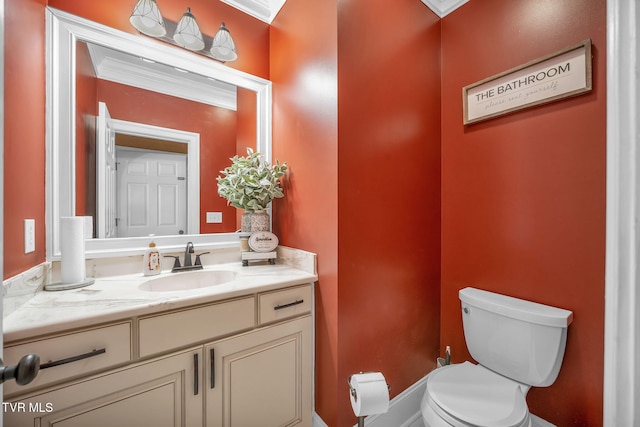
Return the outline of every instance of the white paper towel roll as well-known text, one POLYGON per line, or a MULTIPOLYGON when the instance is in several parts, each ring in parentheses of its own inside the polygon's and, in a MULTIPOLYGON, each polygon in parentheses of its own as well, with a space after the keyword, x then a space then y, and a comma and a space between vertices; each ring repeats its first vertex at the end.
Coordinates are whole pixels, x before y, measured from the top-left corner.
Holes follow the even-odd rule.
POLYGON ((84 255, 85 246, 84 239, 85 217, 60 217, 60 224, 61 274, 61 280, 63 284, 83 282, 86 277, 85 254, 84 255))
POLYGON ((381 372, 370 372, 368 373, 361 373, 352 375, 349 382, 351 390, 350 397, 352 407, 356 417, 387 413, 389 406, 389 393, 386 381, 381 372))

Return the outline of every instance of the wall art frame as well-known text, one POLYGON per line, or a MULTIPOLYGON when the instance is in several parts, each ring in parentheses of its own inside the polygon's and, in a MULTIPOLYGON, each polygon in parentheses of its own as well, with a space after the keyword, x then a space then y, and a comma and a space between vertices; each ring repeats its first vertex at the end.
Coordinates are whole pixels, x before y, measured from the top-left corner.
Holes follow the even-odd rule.
POLYGON ((475 83, 463 87, 463 124, 467 125, 511 113, 520 110, 583 94, 592 90, 592 69, 591 40, 587 39, 578 43, 475 83))

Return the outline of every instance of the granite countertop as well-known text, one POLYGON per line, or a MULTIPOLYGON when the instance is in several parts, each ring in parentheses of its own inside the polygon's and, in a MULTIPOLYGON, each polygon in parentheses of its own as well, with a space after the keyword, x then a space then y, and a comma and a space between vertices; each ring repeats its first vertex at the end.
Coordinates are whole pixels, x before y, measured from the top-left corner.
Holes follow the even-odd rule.
POLYGON ((114 321, 169 310, 282 288, 317 281, 317 274, 284 264, 243 267, 238 262, 225 264, 217 264, 205 267, 205 270, 230 270, 238 273, 233 281, 223 284, 190 290, 155 292, 138 289, 141 284, 155 278, 190 273, 163 273, 158 276, 145 277, 141 274, 134 274, 99 278, 90 286, 78 289, 59 291, 41 291, 4 319, 4 343, 91 325, 114 321))

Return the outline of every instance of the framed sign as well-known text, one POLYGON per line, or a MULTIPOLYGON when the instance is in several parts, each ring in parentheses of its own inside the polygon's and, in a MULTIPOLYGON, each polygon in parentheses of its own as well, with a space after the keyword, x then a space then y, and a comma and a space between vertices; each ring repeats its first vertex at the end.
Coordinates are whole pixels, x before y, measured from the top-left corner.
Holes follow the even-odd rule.
POLYGON ((579 43, 483 80, 463 88, 463 121, 465 125, 506 114, 526 108, 543 104, 588 92, 592 90, 591 40, 587 39, 579 43))

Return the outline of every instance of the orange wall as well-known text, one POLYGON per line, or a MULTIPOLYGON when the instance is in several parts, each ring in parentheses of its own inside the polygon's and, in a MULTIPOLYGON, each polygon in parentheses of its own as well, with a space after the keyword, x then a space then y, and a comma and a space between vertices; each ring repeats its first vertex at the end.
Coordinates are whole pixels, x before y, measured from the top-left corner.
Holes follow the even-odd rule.
POLYGON ((302 248, 317 253, 319 280, 315 289, 315 353, 316 410, 330 426, 337 426, 337 390, 344 386, 346 379, 338 377, 338 275, 337 194, 338 190, 337 121, 337 27, 335 2, 308 0, 287 1, 271 26, 271 65, 270 74, 273 85, 273 137, 274 157, 289 163, 290 169, 285 187, 285 197, 274 201, 275 231, 284 245, 302 248))
MULTIPOLYGON (((471 285, 573 310, 576 318, 570 328, 565 362, 557 382, 548 389, 530 391, 529 399, 533 412, 563 426, 598 426, 602 423, 605 167, 605 2, 598 0, 539 1, 473 0, 440 21, 417 0, 397 0, 391 10, 364 0, 344 0, 339 2, 289 1, 270 27, 219 2, 195 0, 190 4, 203 28, 216 28, 224 18, 236 41, 241 59, 229 65, 274 81, 274 156, 291 164, 286 198, 275 201, 276 231, 284 244, 317 252, 320 279, 316 291, 316 410, 331 427, 347 427, 356 421, 347 402, 346 375, 361 369, 383 370, 387 375, 394 395, 431 368, 439 348, 452 345, 454 362, 467 358, 459 312, 458 289, 471 285), (593 38, 594 90, 589 94, 465 127, 462 125, 461 87, 589 37, 593 38), (438 212, 438 141, 441 146, 441 228, 438 212), (419 194, 408 194, 391 179, 418 186, 419 194), (438 263, 440 247, 442 279, 438 290, 438 263), (357 329, 365 318, 369 329, 357 329), (391 167, 405 161, 397 171, 391 167)), ((7 0, 5 30, 5 183, 4 248, 22 248, 22 219, 36 218, 37 252, 25 256, 20 249, 5 250, 5 279, 44 261, 44 0, 7 0)), ((127 20, 132 1, 87 2, 49 0, 49 5, 134 33, 127 20)), ((177 21, 185 5, 166 1, 162 13, 177 21)))
POLYGON ((45 253, 45 115, 44 8, 44 0, 5 0, 5 29, 4 142, 4 222, 3 226, 4 252, 4 279, 16 275, 44 261, 45 253), (23 220, 28 218, 35 219, 36 252, 24 254, 23 220))
POLYGON ((606 138, 605 107, 605 2, 601 0, 568 0, 560 2, 542 2, 538 0, 472 0, 442 20, 442 265, 441 346, 452 345, 453 361, 461 361, 468 357, 464 342, 457 293, 460 288, 472 286, 573 310, 575 318, 569 329, 565 360, 557 382, 548 389, 531 389, 528 398, 532 412, 560 426, 599 426, 602 422, 605 226, 605 154, 606 138), (586 39, 593 40, 593 91, 585 95, 526 110, 465 127, 462 123, 461 87, 586 39))
POLYGON ((413 0, 398 0, 392 9, 363 0, 341 1, 338 7, 311 1, 288 2, 274 23, 271 34, 271 78, 274 83, 274 152, 292 165, 287 197, 276 202, 278 231, 284 243, 318 253, 319 280, 316 295, 316 411, 332 427, 352 426, 356 421, 350 406, 346 381, 350 374, 363 370, 381 370, 386 374, 394 396, 434 368, 439 342, 439 237, 440 44, 438 19, 424 5, 413 0))
POLYGON ((390 386, 391 399, 421 378, 434 368, 439 346, 440 286, 440 21, 423 3, 413 0, 396 0, 390 8, 388 3, 360 0, 339 2, 338 21, 338 109, 339 113, 338 172, 339 242, 338 265, 339 364, 337 397, 339 402, 338 427, 350 426, 357 422, 349 402, 348 388, 344 384, 349 375, 361 371, 382 371, 390 386))

